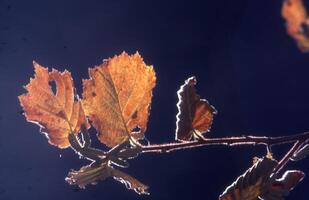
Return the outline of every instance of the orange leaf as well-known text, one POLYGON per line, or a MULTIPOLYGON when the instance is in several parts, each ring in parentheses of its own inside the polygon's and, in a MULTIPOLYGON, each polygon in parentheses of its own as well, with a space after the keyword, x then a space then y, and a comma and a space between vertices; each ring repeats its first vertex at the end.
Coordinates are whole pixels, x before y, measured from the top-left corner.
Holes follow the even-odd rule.
POLYGON ((203 99, 200 99, 200 96, 196 94, 195 86, 197 81, 196 81, 195 77, 189 77, 185 82, 177 92, 179 100, 177 104, 178 110, 176 126, 177 126, 176 131, 176 140, 185 140, 183 141, 191 140, 193 136, 199 136, 195 134, 199 134, 210 131, 211 126, 213 121, 213 117, 217 112, 214 107, 209 104, 207 100, 203 99))
POLYGON ((137 53, 131 56, 124 52, 120 55, 104 61, 103 64, 89 70, 90 80, 83 80, 83 101, 82 101, 85 112, 92 122, 93 126, 98 130, 99 134, 98 136, 100 141, 110 147, 117 145, 127 138, 132 136, 136 139, 143 138, 147 123, 152 95, 152 89, 154 89, 156 77, 152 66, 147 66, 143 61, 142 57, 137 53), (140 128, 140 132, 133 132, 131 131, 136 128, 140 128))
POLYGON ((68 139, 68 136, 70 132, 77 134, 79 131, 82 124, 87 127, 89 126, 86 120, 80 101, 74 101, 74 90, 73 83, 70 72, 66 71, 62 73, 56 70, 49 73, 47 68, 45 68, 34 62, 35 76, 25 88, 29 92, 19 96, 19 100, 24 111, 27 121, 39 124, 42 127, 41 132, 46 134, 50 144, 54 145, 60 148, 66 148, 70 146, 68 139), (54 94, 49 83, 53 81, 56 83, 57 92, 54 94))
POLYGON ((282 11, 282 15, 285 20, 286 20, 287 26, 287 31, 290 36, 296 40, 301 51, 305 52, 309 51, 309 20, 302 0, 284 0, 283 2, 282 11))

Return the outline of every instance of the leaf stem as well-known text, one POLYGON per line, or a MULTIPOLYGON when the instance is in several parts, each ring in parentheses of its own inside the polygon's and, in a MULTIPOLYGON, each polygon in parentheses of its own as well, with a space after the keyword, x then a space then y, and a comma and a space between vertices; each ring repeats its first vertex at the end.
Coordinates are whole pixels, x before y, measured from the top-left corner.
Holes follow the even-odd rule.
POLYGON ((275 168, 273 172, 273 175, 278 174, 284 166, 288 163, 290 159, 294 154, 294 153, 298 151, 301 146, 305 143, 306 143, 306 140, 299 140, 294 143, 294 144, 290 149, 283 157, 279 162, 277 166, 275 168))
POLYGON ((81 156, 88 159, 96 162, 102 160, 103 156, 104 158, 106 154, 104 151, 94 148, 92 148, 90 147, 91 143, 90 137, 88 131, 86 132, 82 132, 82 138, 84 145, 81 145, 81 144, 76 135, 72 134, 73 133, 69 134, 68 138, 72 149, 81 156))
POLYGON ((259 136, 245 136, 235 137, 213 138, 207 138, 193 141, 183 142, 178 142, 162 144, 158 144, 148 145, 142 146, 142 153, 154 152, 159 153, 165 153, 173 151, 192 148, 211 145, 225 145, 229 146, 248 145, 265 145, 269 147, 276 145, 289 143, 293 143, 299 141, 305 141, 309 140, 309 132, 304 132, 304 133, 286 136, 273 137, 259 136))

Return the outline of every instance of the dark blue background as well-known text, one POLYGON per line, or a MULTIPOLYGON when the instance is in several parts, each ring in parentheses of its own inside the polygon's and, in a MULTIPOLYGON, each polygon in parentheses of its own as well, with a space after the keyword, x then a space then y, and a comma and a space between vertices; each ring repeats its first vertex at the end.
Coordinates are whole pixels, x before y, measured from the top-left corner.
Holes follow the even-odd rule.
MULTIPOLYGON (((49 145, 43 135, 40 135, 38 126, 28 123, 22 115, 17 96, 24 92, 23 87, 33 75, 32 59, 43 65, 61 70, 67 69, 72 72, 77 89, 81 94, 81 80, 88 77, 87 68, 101 63, 102 59, 108 58, 125 50, 131 54, 138 50, 147 64, 153 64, 157 74, 157 85, 155 89, 147 136, 152 143, 170 142, 174 137, 177 95, 176 91, 188 76, 196 75, 198 82, 198 92, 215 106, 219 112, 215 119, 211 136, 218 137, 247 134, 277 136, 297 133, 309 130, 309 55, 300 53, 291 37, 286 34, 284 22, 280 15, 281 0, 192 1, 162 1, 70 0, 64 1, 58 0, 48 1, 30 0, 24 1, 0 0, 0 156, 0 200, 30 199, 88 200, 111 199, 148 199, 163 200, 198 199, 213 200, 239 175, 251 165, 252 156, 263 156, 265 152, 263 147, 244 146, 231 148, 215 146, 160 155, 156 154, 143 155, 132 161, 128 172, 150 186, 151 195, 141 197, 131 191, 127 191, 124 186, 112 180, 105 181, 81 191, 65 183, 64 178, 71 168, 78 169, 88 162, 78 159, 71 149, 61 150, 49 145)), ((308 200, 309 177, 294 190, 288 199, 308 200)), ((296 163, 290 163, 287 168, 308 171, 309 159, 296 163)), ((279 159, 288 146, 275 149, 275 157, 279 159)))

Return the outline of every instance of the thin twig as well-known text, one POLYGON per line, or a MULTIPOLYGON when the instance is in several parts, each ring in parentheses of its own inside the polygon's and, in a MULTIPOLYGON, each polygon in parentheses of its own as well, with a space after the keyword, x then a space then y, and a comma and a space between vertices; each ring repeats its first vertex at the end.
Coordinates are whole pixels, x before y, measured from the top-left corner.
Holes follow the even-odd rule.
POLYGON ((158 153, 162 153, 191 148, 210 145, 226 145, 230 146, 239 145, 265 145, 270 147, 276 145, 288 143, 293 143, 300 140, 305 141, 309 139, 309 131, 304 133, 287 136, 274 137, 258 136, 246 136, 236 137, 214 138, 207 138, 199 140, 184 142, 177 142, 173 143, 161 144, 148 145, 142 146, 142 153, 154 152, 158 153))
POLYGON ((278 174, 284 166, 288 163, 290 159, 294 154, 294 153, 298 151, 300 147, 304 144, 305 140, 301 141, 302 140, 299 140, 294 143, 294 144, 290 149, 283 157, 279 162, 277 166, 275 168, 273 172, 273 174, 278 174))

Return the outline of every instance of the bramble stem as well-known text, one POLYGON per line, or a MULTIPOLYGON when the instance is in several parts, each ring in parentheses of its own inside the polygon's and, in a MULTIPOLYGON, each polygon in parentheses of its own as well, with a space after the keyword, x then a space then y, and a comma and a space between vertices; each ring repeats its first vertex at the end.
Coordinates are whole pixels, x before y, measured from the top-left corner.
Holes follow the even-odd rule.
POLYGON ((177 150, 181 150, 191 148, 210 145, 226 145, 230 146, 243 145, 265 145, 270 147, 276 145, 289 143, 293 143, 299 141, 305 141, 309 140, 309 131, 304 133, 287 136, 272 137, 260 136, 246 136, 236 137, 214 138, 207 138, 193 141, 183 142, 177 142, 173 143, 161 144, 148 145, 142 146, 142 153, 154 152, 159 153, 165 153, 177 150))
MULTIPOLYGON (((293 147, 286 153, 284 157, 280 160, 273 173, 274 174, 278 173, 288 162, 291 157, 300 147, 309 141, 309 132, 305 132, 303 133, 294 135, 286 136, 273 137, 259 136, 247 136, 235 137, 213 138, 199 138, 198 140, 169 143, 163 144, 159 144, 140 146, 141 149, 141 153, 155 152, 158 153, 165 153, 173 151, 186 149, 204 146, 213 145, 225 145, 229 146, 248 145, 265 145, 269 151, 272 146, 277 145, 289 143, 294 143, 293 147)), ((72 148, 80 155, 97 163, 101 163, 113 158, 113 153, 116 153, 122 149, 127 145, 129 141, 125 141, 111 149, 111 150, 107 152, 97 149, 91 147, 91 140, 88 132, 84 127, 81 132, 82 136, 82 142, 79 141, 76 135, 72 134, 69 135, 69 140, 72 148)))

